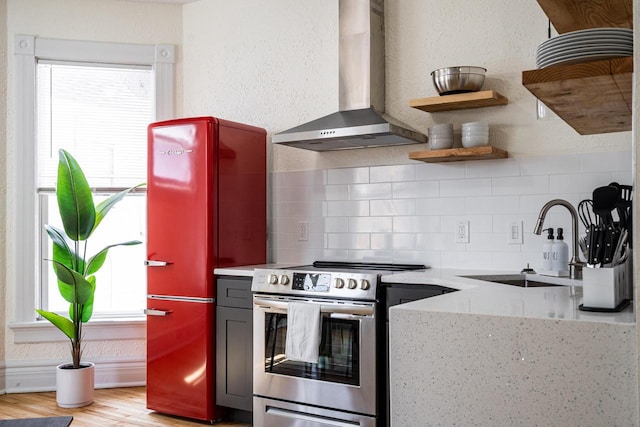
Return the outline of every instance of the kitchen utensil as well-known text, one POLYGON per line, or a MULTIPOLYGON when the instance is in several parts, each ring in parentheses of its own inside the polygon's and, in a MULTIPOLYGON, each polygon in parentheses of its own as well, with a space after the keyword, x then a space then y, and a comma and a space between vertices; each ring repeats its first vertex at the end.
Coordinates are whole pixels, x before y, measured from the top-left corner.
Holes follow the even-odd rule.
POLYGON ((629 185, 622 185, 616 182, 613 182, 608 185, 618 188, 618 197, 614 204, 617 211, 620 223, 620 228, 627 228, 630 216, 629 215, 629 209, 631 208, 632 200, 632 195, 633 187, 629 185))
POLYGON ((614 223, 611 213, 615 208, 615 203, 618 198, 618 189, 613 186, 602 186, 604 187, 599 187, 593 190, 592 201, 593 199, 593 211, 602 221, 601 223, 606 225, 614 223))
POLYGON ((588 244, 587 236, 583 236, 578 241, 581 252, 584 258, 588 260, 589 259, 588 244))
POLYGON ((587 231, 591 225, 594 224, 593 211, 593 203, 591 199, 586 199, 581 201, 578 205, 578 213, 581 221, 585 227, 587 231))
POLYGON ((589 257, 587 262, 592 266, 599 266, 602 262, 603 241, 604 235, 604 229, 602 225, 598 225, 592 224, 589 230, 588 241, 589 241, 588 248, 589 253, 589 257))
POLYGON ((625 254, 626 256, 626 251, 625 249, 629 234, 627 230, 623 230, 621 235, 617 243, 612 260, 612 265, 618 265, 623 262, 622 259, 625 254))
POLYGON ((431 72, 433 83, 436 89, 440 95, 446 95, 460 93, 475 92, 480 90, 484 82, 485 78, 486 69, 482 67, 472 66, 456 66, 452 67, 447 67, 438 69, 431 72))
POLYGON ((612 224, 610 224, 605 226, 603 237, 603 249, 602 264, 608 265, 612 263, 612 259, 618 242, 619 234, 619 229, 612 224))

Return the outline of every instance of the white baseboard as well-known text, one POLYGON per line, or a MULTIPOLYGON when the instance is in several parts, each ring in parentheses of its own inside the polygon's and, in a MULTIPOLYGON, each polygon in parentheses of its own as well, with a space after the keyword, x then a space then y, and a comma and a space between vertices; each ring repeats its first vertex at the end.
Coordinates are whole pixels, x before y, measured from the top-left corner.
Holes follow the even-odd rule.
POLYGON ((6 386, 5 375, 6 367, 4 362, 0 360, 0 395, 5 394, 6 394, 6 386))
MULTIPOLYGON (((4 381, 0 381, 0 386, 5 385, 5 393, 13 393, 54 391, 56 379, 55 366, 68 361, 52 360, 16 360, 6 362, 4 369, 0 369, 0 376, 3 370, 5 374, 4 381)), ((144 386, 146 382, 146 360, 139 358, 101 358, 89 360, 95 364, 95 388, 102 388, 127 387, 134 386, 144 386)))

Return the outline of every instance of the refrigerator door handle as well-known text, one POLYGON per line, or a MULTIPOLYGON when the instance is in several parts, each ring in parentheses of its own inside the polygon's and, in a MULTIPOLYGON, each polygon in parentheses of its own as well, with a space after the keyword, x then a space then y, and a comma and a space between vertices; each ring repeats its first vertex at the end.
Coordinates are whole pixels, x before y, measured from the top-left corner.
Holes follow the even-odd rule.
POLYGON ((156 316, 166 316, 172 313, 172 311, 170 310, 149 309, 148 309, 144 309, 144 313, 147 315, 156 316))
POLYGON ((144 262, 145 266, 153 267, 157 267, 166 266, 172 264, 172 262, 167 261, 149 260, 145 260, 144 262))

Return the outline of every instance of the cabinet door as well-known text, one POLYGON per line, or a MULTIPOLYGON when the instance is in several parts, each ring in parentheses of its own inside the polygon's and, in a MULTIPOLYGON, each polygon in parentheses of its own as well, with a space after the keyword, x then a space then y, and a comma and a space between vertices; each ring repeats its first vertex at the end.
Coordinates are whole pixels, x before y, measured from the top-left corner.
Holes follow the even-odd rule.
POLYGON ((217 307, 216 336, 216 358, 217 362, 216 401, 218 405, 252 412, 253 377, 252 373, 253 329, 252 310, 224 307, 217 307))
POLYGON ((220 306, 250 309, 252 308, 251 278, 237 277, 229 277, 221 276, 217 278, 217 305, 220 306))

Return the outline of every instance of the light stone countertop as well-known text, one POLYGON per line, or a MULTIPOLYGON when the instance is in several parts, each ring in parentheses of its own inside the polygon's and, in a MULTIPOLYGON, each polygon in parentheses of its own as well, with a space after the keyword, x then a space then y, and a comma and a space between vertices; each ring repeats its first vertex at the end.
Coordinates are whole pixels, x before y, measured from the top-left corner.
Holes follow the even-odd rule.
POLYGON ((432 284, 460 290, 439 296, 412 302, 393 307, 389 310, 413 310, 435 312, 460 313, 545 319, 558 319, 629 324, 635 323, 635 316, 631 304, 621 312, 609 313, 581 311, 578 307, 582 302, 582 294, 581 281, 533 274, 526 275, 528 280, 541 281, 563 285, 559 286, 523 288, 463 277, 465 276, 480 275, 485 276, 510 274, 519 275, 514 271, 462 270, 429 269, 424 271, 397 273, 383 276, 382 281, 387 283, 424 284, 432 284))
POLYGON ((638 391, 637 336, 633 310, 629 307, 619 313, 591 313, 578 310, 581 299, 581 287, 570 286, 523 288, 458 277, 462 275, 505 274, 501 272, 432 269, 425 272, 400 273, 384 277, 383 281, 390 283, 434 284, 460 290, 443 295, 391 307, 389 317, 390 347, 391 427, 466 426, 521 427, 540 426, 551 427, 638 426, 638 391))

